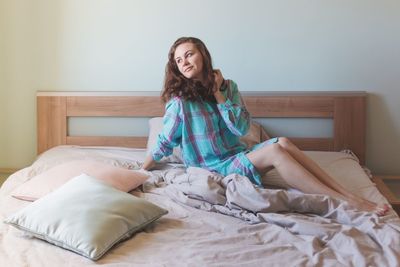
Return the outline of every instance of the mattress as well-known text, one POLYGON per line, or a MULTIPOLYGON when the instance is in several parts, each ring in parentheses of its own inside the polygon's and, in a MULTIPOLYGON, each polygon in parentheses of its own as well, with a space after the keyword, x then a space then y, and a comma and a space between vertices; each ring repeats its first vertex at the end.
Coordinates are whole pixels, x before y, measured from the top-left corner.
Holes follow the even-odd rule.
MULTIPOLYGON (((400 218, 392 211, 382 218, 372 214, 353 214, 345 220, 339 219, 335 214, 323 217, 315 214, 286 211, 282 212, 256 212, 246 209, 233 209, 214 204, 204 198, 192 198, 182 186, 172 183, 170 175, 177 171, 186 172, 178 163, 164 166, 158 166, 159 170, 152 172, 152 177, 142 186, 129 193, 147 200, 167 210, 168 213, 129 239, 118 244, 96 262, 70 251, 58 247, 41 240, 28 236, 22 231, 3 223, 0 224, 0 261, 2 266, 92 266, 96 265, 113 266, 379 266, 400 266, 400 218)), ((88 159, 133 169, 138 168, 146 155, 146 150, 114 147, 94 147, 60 146, 49 150, 38 157, 32 165, 15 173, 8 178, 0 189, 0 221, 31 203, 11 197, 11 193, 22 184, 56 165, 73 160, 88 159)), ((335 152, 306 152, 333 177, 351 191, 372 201, 383 203, 388 202, 379 192, 355 157, 349 153, 335 152)), ((276 172, 272 171, 262 178, 266 188, 286 187, 276 172)), ((294 189, 288 191, 298 194, 294 189)))

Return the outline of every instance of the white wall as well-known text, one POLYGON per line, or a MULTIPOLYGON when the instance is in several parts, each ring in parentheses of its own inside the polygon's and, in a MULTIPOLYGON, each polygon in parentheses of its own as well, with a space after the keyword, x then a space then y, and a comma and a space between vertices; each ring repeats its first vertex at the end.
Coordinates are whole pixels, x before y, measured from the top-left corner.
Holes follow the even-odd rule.
POLYGON ((213 56, 215 67, 221 68, 225 76, 235 80, 242 91, 313 90, 342 90, 347 91, 364 90, 369 92, 367 134, 367 164, 375 173, 400 174, 400 108, 398 104, 400 79, 400 15, 400 2, 393 0, 376 1, 372 0, 285 0, 281 1, 263 0, 205 0, 201 1, 163 0, 0 0, 0 28, 4 30, 0 42, 0 71, 3 64, 4 72, 0 77, 1 95, 0 167, 24 167, 33 161, 36 150, 35 92, 39 90, 148 91, 157 91, 161 89, 168 49, 176 38, 182 36, 197 36, 205 42, 213 56))

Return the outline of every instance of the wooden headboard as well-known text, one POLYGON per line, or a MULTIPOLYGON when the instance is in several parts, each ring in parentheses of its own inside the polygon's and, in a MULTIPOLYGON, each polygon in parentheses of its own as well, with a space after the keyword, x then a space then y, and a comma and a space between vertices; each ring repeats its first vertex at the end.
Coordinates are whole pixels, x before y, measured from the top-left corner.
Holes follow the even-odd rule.
MULTIPOLYGON (((164 106, 158 95, 145 93, 91 92, 37 92, 37 112, 38 154, 58 145, 82 145, 137 147, 146 148, 147 137, 143 136, 117 137, 91 136, 68 136, 68 117, 90 117, 94 116, 109 117, 151 117, 162 116, 164 112, 164 106)), ((301 138, 291 137, 290 139, 303 150, 330 151, 339 151, 343 149, 350 149, 359 157, 361 164, 365 162, 366 95, 366 94, 366 92, 278 92, 242 93, 247 107, 253 118, 333 118, 333 138, 301 138)))

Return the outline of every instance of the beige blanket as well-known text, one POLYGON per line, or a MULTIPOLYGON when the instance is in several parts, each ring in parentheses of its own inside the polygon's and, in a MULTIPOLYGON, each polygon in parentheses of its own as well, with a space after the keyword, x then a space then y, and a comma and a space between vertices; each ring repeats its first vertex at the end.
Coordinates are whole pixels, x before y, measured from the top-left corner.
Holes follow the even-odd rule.
POLYGON ((150 192, 156 190, 161 187, 165 188, 164 193, 177 202, 210 212, 216 212, 235 217, 252 224, 264 224, 291 234, 289 239, 284 241, 289 242, 294 235, 303 240, 308 240, 312 243, 302 243, 295 248, 308 256, 309 260, 308 264, 315 266, 326 266, 326 259, 334 255, 338 261, 334 266, 340 262, 347 266, 399 266, 400 254, 400 225, 398 219, 393 220, 388 217, 381 218, 372 213, 356 211, 345 202, 322 195, 306 194, 296 191, 290 191, 279 189, 271 189, 257 188, 245 177, 235 174, 224 177, 199 168, 174 168, 156 173, 144 186, 145 191, 150 192))
MULTIPOLYGON (((115 149, 84 149, 77 147, 60 147, 47 152, 43 155, 31 166, 14 174, 5 182, 0 190, 0 266, 59 267, 75 266, 252 266, 400 266, 400 218, 393 213, 381 218, 365 213, 360 213, 349 210, 345 204, 331 199, 319 196, 305 196, 297 192, 275 191, 267 191, 255 188, 239 176, 221 177, 197 170, 187 172, 178 168, 167 171, 155 171, 151 181, 145 184, 144 191, 136 190, 131 193, 146 199, 168 210, 169 213, 141 232, 113 248, 97 262, 93 262, 84 257, 37 239, 27 237, 20 231, 2 222, 6 216, 24 207, 30 203, 10 197, 10 192, 34 175, 62 162, 84 158, 97 159, 103 162, 108 161, 125 166, 135 166, 135 162, 143 159, 146 151, 139 151, 115 149), (292 212, 296 210, 305 213, 292 212)), ((338 178, 356 193, 375 201, 383 201, 382 197, 372 183, 361 174, 363 170, 354 168, 354 160, 349 159, 338 154, 319 154, 315 157, 333 176, 338 178), (353 179, 346 179, 347 174, 353 179)))

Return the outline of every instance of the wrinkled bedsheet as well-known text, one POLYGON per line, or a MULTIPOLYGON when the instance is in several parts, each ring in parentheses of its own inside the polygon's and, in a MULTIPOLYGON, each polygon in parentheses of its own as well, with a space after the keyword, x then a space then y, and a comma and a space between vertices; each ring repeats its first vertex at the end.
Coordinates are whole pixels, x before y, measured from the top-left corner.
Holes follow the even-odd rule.
POLYGON ((322 266, 326 259, 336 255, 337 259, 347 266, 400 266, 400 227, 399 220, 393 220, 386 217, 380 218, 375 213, 361 212, 353 209, 345 202, 322 195, 312 194, 306 194, 293 190, 272 189, 256 188, 246 177, 236 174, 232 174, 224 177, 206 170, 191 167, 187 169, 181 168, 175 168, 163 171, 158 173, 144 185, 145 192, 152 192, 162 185, 165 194, 179 203, 210 212, 215 212, 238 218, 251 224, 269 224, 280 228, 284 231, 310 242, 309 244, 296 246, 296 248, 306 255, 312 265, 322 266), (350 255, 354 256, 350 261, 344 261, 350 255))
MULTIPOLYGON (((151 172, 152 176, 142 187, 131 192, 168 210, 168 214, 149 226, 143 231, 116 246, 96 263, 88 259, 40 240, 25 236, 21 231, 0 222, 0 266, 107 266, 324 266, 400 266, 400 219, 393 211, 383 218, 369 213, 352 210, 346 203, 320 195, 306 195, 294 190, 268 189, 256 188, 244 177, 237 175, 222 177, 197 168, 183 169, 178 165, 151 172)), ((146 151, 86 149, 75 147, 61 147, 53 150, 39 158, 33 165, 14 174, 5 182, 0 190, 0 220, 30 203, 10 197, 10 192, 26 180, 34 179, 34 175, 63 162, 80 158, 89 158, 131 168, 138 168, 146 151)), ((384 202, 382 196, 368 179, 363 177, 354 177, 363 181, 351 186, 353 191, 373 201, 384 202)), ((332 160, 324 162, 324 166, 334 177, 345 171, 344 164, 350 159, 339 156, 332 160)))

